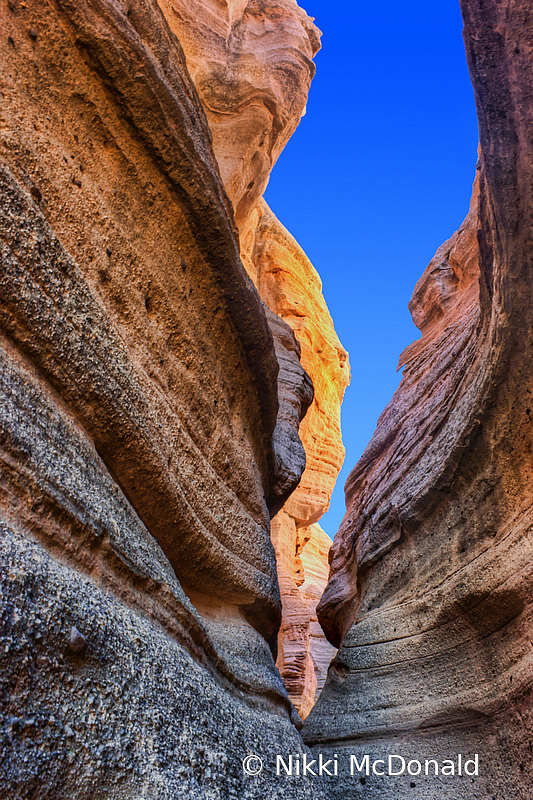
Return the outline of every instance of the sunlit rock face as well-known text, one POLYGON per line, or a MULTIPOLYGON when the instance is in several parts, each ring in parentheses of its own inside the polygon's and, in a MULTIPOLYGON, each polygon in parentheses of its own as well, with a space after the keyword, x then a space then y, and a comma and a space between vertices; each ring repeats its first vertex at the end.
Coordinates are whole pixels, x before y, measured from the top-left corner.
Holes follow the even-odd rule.
POLYGON ((402 383, 380 418, 375 435, 346 483, 347 513, 333 546, 330 579, 318 612, 332 642, 343 641, 319 701, 304 726, 304 738, 322 752, 369 754, 371 761, 396 753, 407 759, 452 759, 479 756, 479 775, 430 776, 366 777, 364 790, 358 780, 331 782, 328 791, 331 798, 375 796, 389 800, 420 794, 426 800, 528 797, 533 783, 531 749, 532 523, 533 434, 531 426, 533 382, 531 366, 533 265, 531 199, 533 143, 531 44, 533 32, 529 3, 463 0, 466 46, 479 114, 481 150, 471 210, 461 229, 437 253, 415 290, 410 310, 423 335, 399 359, 404 369, 402 383))
POLYGON ((328 554, 332 541, 317 523, 294 531, 294 520, 282 511, 272 522, 272 535, 278 561, 278 573, 283 606, 282 623, 278 639, 279 647, 277 663, 290 697, 303 719, 308 715, 323 687, 328 667, 336 651, 326 640, 317 619, 316 606, 327 582, 328 572, 328 554))
POLYGON ((254 277, 261 296, 272 309, 290 325, 301 346, 301 361, 314 382, 314 400, 298 431, 306 453, 306 468, 299 485, 272 524, 272 536, 277 558, 283 609, 277 663, 292 700, 301 715, 307 716, 323 684, 323 671, 334 652, 325 639, 315 614, 316 604, 319 594, 308 596, 306 588, 312 585, 323 589, 327 574, 329 538, 315 523, 326 511, 344 456, 340 425, 340 409, 344 392, 350 378, 348 358, 337 336, 322 294, 320 277, 299 245, 271 212, 265 202, 260 201, 252 218, 254 229, 253 240, 248 240, 249 258, 242 261, 254 264, 254 277), (314 552, 313 565, 308 573, 303 555, 314 552), (318 584, 313 580, 319 574, 318 584))
MULTIPOLYGON (((234 215, 212 149, 211 133, 176 33, 171 31, 157 3, 60 0, 53 4, 14 0, 2 8, 1 70, 4 77, 1 136, 0 408, 2 608, 2 722, 9 747, 0 780, 2 797, 150 798, 323 797, 318 781, 291 781, 268 773, 251 781, 242 770, 242 759, 253 751, 268 760, 302 748, 289 698, 272 660, 282 613, 275 556, 270 537, 270 518, 298 482, 305 460, 296 429, 312 398, 311 382, 299 362, 300 346, 288 325, 267 310, 243 267, 234 215)), ((284 14, 267 23, 284 25, 284 14)))
MULTIPOLYGON (((306 13, 291 0, 259 2, 205 2, 199 9, 184 0, 163 0, 162 7, 172 29, 176 31, 184 47, 187 64, 203 104, 213 137, 214 151, 226 189, 234 209, 240 237, 241 259, 266 305, 293 329, 301 349, 301 362, 314 384, 314 400, 300 428, 302 466, 306 464, 303 479, 274 521, 273 536, 279 570, 283 570, 281 585, 284 619, 279 640, 280 654, 297 607, 298 587, 285 564, 293 563, 306 530, 325 513, 344 455, 340 427, 340 407, 349 376, 348 357, 337 337, 323 295, 319 276, 299 245, 280 223, 262 198, 273 164, 302 117, 314 68, 312 58, 319 47, 319 33, 306 13)), ((281 654, 277 662, 292 699, 299 711, 305 714, 315 693, 314 676, 316 667, 307 650, 306 658, 293 659, 286 671, 281 654)), ((281 341, 275 318, 269 317, 275 342, 281 341)), ((305 642, 309 637, 309 631, 300 618, 297 626, 305 642)), ((290 492, 277 490, 282 501, 290 492)), ((290 396, 303 394, 298 387, 290 396)), ((270 510, 279 511, 281 501, 270 510)), ((324 640, 324 652, 331 650, 324 640)), ((291 443, 293 453, 298 444, 291 443)))
POLYGON ((313 702, 317 699, 324 685, 329 665, 336 651, 326 640, 317 617, 316 608, 328 578, 328 558, 332 540, 316 522, 309 529, 309 537, 302 548, 301 559, 304 578, 304 582, 301 587, 302 595, 309 605, 310 609, 309 642, 310 655, 313 662, 316 680, 316 690, 313 702))
POLYGON ((255 268, 255 281, 261 296, 270 308, 290 326, 301 346, 301 362, 313 381, 314 400, 299 429, 300 437, 304 445, 307 457, 306 468, 299 485, 283 508, 295 520, 297 528, 311 526, 327 511, 331 495, 344 458, 340 421, 340 409, 345 390, 350 378, 348 355, 340 343, 322 293, 322 285, 319 275, 299 245, 262 200, 255 211, 255 222, 253 244, 249 246, 250 258, 255 268))
POLYGON ((185 51, 188 68, 204 106, 213 138, 213 144, 223 181, 235 211, 237 223, 241 227, 264 192, 272 167, 298 124, 305 109, 309 87, 315 69, 312 60, 319 47, 319 32, 307 14, 292 0, 205 0, 195 3, 184 0, 162 0, 161 5, 171 28, 178 34, 185 51))

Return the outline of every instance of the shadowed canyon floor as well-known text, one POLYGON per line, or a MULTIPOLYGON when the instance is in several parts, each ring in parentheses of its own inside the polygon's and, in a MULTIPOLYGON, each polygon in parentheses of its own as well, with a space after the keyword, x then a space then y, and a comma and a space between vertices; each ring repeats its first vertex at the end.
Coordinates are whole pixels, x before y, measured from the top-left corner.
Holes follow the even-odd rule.
POLYGON ((326 306, 318 273, 262 198, 272 168, 304 112, 320 35, 309 16, 291 0, 10 0, 1 4, 2 107, 0 133, 0 486, 2 746, 0 796, 12 799, 177 800, 412 798, 416 792, 426 800, 519 800, 532 793, 532 397, 532 84, 533 25, 526 0, 462 0, 467 51, 478 108, 481 143, 470 212, 462 226, 438 251, 416 286, 409 308, 422 336, 402 353, 403 379, 346 486, 347 513, 332 547, 320 525, 344 457, 339 410, 350 377, 348 361, 326 306), (380 776, 388 756, 442 761, 479 757, 479 774, 380 776), (339 760, 339 775, 287 774, 275 757, 321 758, 339 760), (381 765, 349 771, 350 757, 381 765), (262 757, 266 769, 254 774, 254 755, 262 757))

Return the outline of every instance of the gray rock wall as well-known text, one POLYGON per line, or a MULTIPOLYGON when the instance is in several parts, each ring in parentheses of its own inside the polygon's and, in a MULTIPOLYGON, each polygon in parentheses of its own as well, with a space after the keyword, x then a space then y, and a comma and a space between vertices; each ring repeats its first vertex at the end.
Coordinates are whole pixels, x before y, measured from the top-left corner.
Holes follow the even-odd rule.
POLYGON ((275 755, 304 751, 295 713, 273 661, 281 609, 274 551, 270 539, 270 515, 299 481, 305 460, 296 429, 312 397, 311 383, 299 363, 299 348, 289 326, 276 318, 276 346, 263 304, 240 262, 236 226, 212 150, 210 132, 178 42, 155 2, 13 2, 1 6, 3 95, 0 158, 0 323, 1 717, 0 797, 11 798, 154 798, 321 797, 317 783, 274 775, 275 755), (262 776, 246 776, 241 760, 253 752, 265 759, 262 776))

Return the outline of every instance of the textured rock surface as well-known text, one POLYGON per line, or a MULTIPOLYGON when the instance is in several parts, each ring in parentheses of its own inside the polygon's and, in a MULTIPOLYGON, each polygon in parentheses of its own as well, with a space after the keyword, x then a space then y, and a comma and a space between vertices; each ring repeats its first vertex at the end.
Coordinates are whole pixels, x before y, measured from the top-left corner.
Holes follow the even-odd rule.
POLYGON ((303 719, 308 715, 323 687, 329 665, 337 650, 326 641, 316 614, 316 607, 327 582, 328 572, 328 556, 331 540, 318 524, 296 530, 292 518, 283 512, 272 522, 273 540, 279 564, 278 570, 283 610, 281 627, 278 639, 279 645, 277 664, 291 699, 303 719))
MULTIPOLYGON (((11 800, 49 796, 56 798, 182 798, 186 800, 272 797, 279 798, 325 798, 316 779, 291 780, 275 777, 275 754, 303 752, 302 742, 290 720, 265 700, 253 703, 245 687, 204 666, 181 641, 174 622, 163 628, 160 617, 129 602, 117 602, 115 593, 60 561, 28 537, 2 524, 1 659, 2 680, 9 712, 2 715, 3 769, 1 780, 2 796, 11 800), (254 778, 243 775, 241 759, 249 753, 260 753, 267 766, 262 776, 254 778), (74 654, 68 646, 73 623, 88 642, 84 655, 74 654)), ((132 593, 142 600, 143 590, 133 586, 132 593)), ((148 593, 147 606, 156 606, 148 593)))
POLYGON ((266 315, 273 337, 275 353, 279 365, 278 382, 278 397, 279 407, 276 426, 273 435, 275 480, 270 490, 271 500, 269 504, 271 515, 276 514, 299 482, 306 465, 306 453, 299 432, 300 424, 313 400, 314 394, 312 381, 301 365, 301 348, 291 329, 281 318, 267 308, 266 315))
POLYGON ((214 151, 226 189, 233 205, 239 230, 241 257, 265 304, 293 328, 301 348, 301 363, 314 381, 315 399, 300 429, 307 457, 307 468, 301 483, 287 507, 299 526, 307 526, 318 520, 327 509, 332 490, 344 457, 340 428, 340 406, 349 375, 347 355, 339 341, 322 294, 320 278, 302 249, 269 209, 262 197, 271 170, 280 152, 300 121, 314 69, 311 59, 319 47, 319 33, 308 16, 291 0, 205 2, 199 11, 183 0, 163 0, 162 7, 170 25, 179 36, 212 132, 214 151))
POLYGON ((339 341, 322 295, 319 276, 297 243, 262 200, 250 218, 254 228, 253 238, 248 232, 244 239, 248 252, 242 260, 253 265, 253 276, 260 293, 270 307, 291 326, 301 346, 301 361, 312 378, 315 391, 314 400, 298 431, 306 453, 306 468, 299 485, 273 523, 273 539, 279 571, 282 600, 282 625, 278 639, 279 649, 277 664, 292 700, 302 717, 307 716, 323 683, 324 661, 332 657, 334 651, 328 644, 316 619, 316 602, 325 584, 329 537, 314 524, 326 510, 344 457, 340 426, 340 408, 345 388, 349 380, 348 357, 339 341), (311 597, 307 594, 308 576, 303 561, 303 553, 314 549, 318 569, 323 575, 311 597))
POLYGON ((278 657, 276 662, 282 676, 290 698, 303 719, 308 715, 322 689, 329 664, 336 651, 326 640, 316 617, 316 606, 327 582, 328 568, 328 556, 331 540, 318 524, 296 530, 293 518, 283 511, 272 522, 272 537, 278 561, 278 572, 282 601, 282 623, 278 639, 278 657))
POLYGON ((271 310, 281 317, 293 330, 301 346, 301 362, 313 381, 314 400, 298 431, 307 455, 306 468, 299 485, 286 504, 285 509, 296 522, 297 527, 306 527, 318 521, 328 508, 331 495, 344 458, 340 424, 340 409, 345 389, 350 379, 348 356, 339 340, 322 294, 322 286, 319 275, 299 245, 270 210, 263 200, 255 208, 253 242, 247 242, 249 257, 255 268, 254 278, 260 294, 271 310))
MULTIPOLYGON (((304 715, 315 692, 314 678, 315 668, 306 644, 310 633, 303 622, 307 614, 307 600, 299 599, 298 580, 293 562, 309 527, 325 513, 344 457, 340 427, 340 407, 349 376, 347 355, 339 341, 322 294, 321 279, 299 245, 277 219, 262 198, 273 164, 304 113, 308 89, 315 68, 311 60, 319 45, 319 33, 308 16, 291 0, 205 2, 200 10, 184 0, 163 0, 162 9, 183 44, 187 63, 205 110, 213 138, 214 151, 224 183, 233 205, 240 236, 240 252, 245 267, 266 304, 293 329, 301 349, 301 363, 312 379, 316 396, 298 432, 303 445, 300 464, 293 456, 298 447, 297 424, 302 415, 291 397, 301 398, 298 376, 290 377, 299 361, 279 355, 280 346, 290 353, 292 349, 275 316, 268 316, 278 353, 278 361, 287 365, 281 397, 288 389, 289 401, 285 403, 275 436, 277 456, 290 446, 293 457, 282 460, 293 469, 279 467, 276 487, 281 502, 271 505, 272 510, 278 511, 304 465, 307 465, 301 482, 274 523, 273 538, 281 580, 284 619, 278 645, 283 651, 285 636, 294 637, 297 626, 300 657, 292 659, 286 670, 281 655, 277 662, 294 703, 304 715), (282 489, 286 479, 289 489, 282 489)), ((325 639, 321 649, 330 652, 325 639)), ((314 639, 321 635, 315 626, 314 639)))
POLYGON ((278 566, 282 599, 282 625, 278 639, 279 653, 277 663, 291 698, 302 717, 307 716, 323 683, 324 669, 335 651, 328 644, 316 619, 316 603, 327 578, 327 555, 330 540, 315 523, 327 509, 333 488, 344 457, 340 426, 340 405, 350 376, 347 355, 339 341, 322 295, 320 277, 297 243, 262 200, 252 216, 254 234, 247 239, 248 255, 242 260, 255 266, 253 276, 260 293, 270 307, 291 326, 301 346, 301 362, 312 378, 315 391, 314 400, 298 431, 306 453, 306 468, 299 485, 286 503, 281 514, 273 520, 272 535, 278 566), (314 551, 316 565, 308 576, 303 555, 314 551), (309 596, 306 588, 313 585, 317 568, 321 577, 309 596))
POLYGON ((221 174, 241 229, 266 187, 272 167, 298 124, 305 109, 309 87, 315 70, 312 59, 319 47, 319 33, 306 13, 292 0, 205 0, 201 3, 191 3, 187 0, 162 0, 161 7, 172 29, 178 34, 186 55, 188 68, 205 109, 221 174))
POLYGON ((331 539, 316 522, 309 529, 310 537, 302 549, 301 558, 304 578, 304 582, 300 589, 301 595, 307 601, 310 611, 309 638, 309 653, 314 666, 316 681, 316 690, 313 705, 318 697, 324 685, 330 663, 337 650, 327 642, 317 617, 316 607, 326 585, 329 571, 329 565, 328 558, 331 545, 331 539))
POLYGON ((1 127, 0 430, 2 545, 2 696, 3 754, 0 794, 6 797, 153 798, 322 797, 317 781, 290 782, 272 775, 272 754, 303 750, 288 697, 272 659, 280 620, 281 605, 269 520, 299 479, 304 457, 295 429, 311 398, 310 381, 298 362, 299 344, 281 318, 272 322, 241 263, 234 216, 213 155, 209 128, 180 46, 155 2, 56 1, 2 3, 2 123, 1 127), (241 760, 251 750, 262 754, 268 767, 261 778, 247 778, 241 760))
POLYGON ((532 302, 533 263, 531 198, 532 162, 531 52, 533 29, 528 1, 511 0, 504 6, 495 0, 462 0, 466 46, 479 112, 481 153, 471 212, 462 228, 438 253, 416 288, 411 307, 423 336, 403 354, 404 374, 401 385, 381 417, 374 438, 347 482, 347 513, 333 547, 331 579, 318 612, 333 641, 344 639, 323 693, 304 728, 304 737, 322 750, 384 758, 391 752, 419 760, 479 754, 479 777, 371 777, 330 783, 329 797, 409 798, 418 793, 427 800, 517 799, 530 796, 533 777, 531 748, 532 704, 532 490, 532 302))

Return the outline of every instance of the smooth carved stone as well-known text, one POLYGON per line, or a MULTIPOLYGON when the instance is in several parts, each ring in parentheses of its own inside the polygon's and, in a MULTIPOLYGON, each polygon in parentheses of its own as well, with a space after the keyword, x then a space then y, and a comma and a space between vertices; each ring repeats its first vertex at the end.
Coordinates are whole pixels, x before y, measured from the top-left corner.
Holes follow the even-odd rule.
POLYGON ((308 91, 315 69, 312 59, 319 48, 319 32, 308 15, 292 0, 206 0, 195 5, 186 0, 162 0, 161 7, 171 28, 177 33, 186 55, 188 68, 205 109, 213 138, 213 144, 223 181, 234 208, 237 222, 240 228, 265 190, 272 168, 305 111, 308 91))
POLYGON ((329 666, 336 652, 336 648, 330 645, 325 638, 316 613, 316 607, 327 583, 329 572, 329 562, 328 558, 331 545, 331 539, 316 522, 309 529, 309 537, 302 549, 301 555, 302 567, 305 580, 300 589, 301 595, 307 603, 310 609, 309 640, 309 654, 314 666, 316 681, 316 690, 313 704, 318 699, 325 682, 329 666))
POLYGON ((77 655, 83 655, 87 648, 87 642, 85 638, 76 627, 77 626, 72 626, 69 638, 68 645, 68 649, 73 653, 77 655))
POLYGON ((299 485, 286 504, 285 509, 296 521, 298 527, 306 527, 319 520, 329 507, 329 501, 344 458, 340 422, 340 409, 345 390, 350 378, 348 355, 339 340, 322 293, 322 286, 319 275, 299 245, 270 210, 262 199, 255 210, 253 233, 241 246, 244 251, 243 262, 252 261, 255 271, 253 277, 261 296, 270 308, 292 328, 301 347, 301 363, 312 379, 314 390, 314 401, 298 430, 306 452, 306 468, 299 485))
MULTIPOLYGON (((319 46, 319 33, 303 10, 290 0, 260 2, 236 0, 222 3, 207 0, 200 11, 182 0, 163 0, 162 8, 172 29, 177 33, 183 45, 189 69, 203 103, 213 138, 214 150, 224 184, 233 205, 240 236, 240 250, 243 263, 266 305, 292 328, 301 348, 301 362, 311 377, 316 395, 297 434, 298 408, 307 408, 308 403, 295 359, 288 372, 284 370, 287 334, 273 316, 268 317, 284 378, 279 381, 281 410, 277 420, 284 420, 287 409, 294 421, 277 428, 273 438, 277 460, 279 503, 272 499, 269 505, 274 514, 283 504, 288 515, 277 516, 273 531, 284 608, 282 631, 293 637, 293 624, 302 630, 303 641, 308 634, 294 618, 294 555, 297 550, 297 529, 305 529, 319 519, 326 510, 344 457, 340 427, 340 404, 350 376, 347 355, 339 341, 322 294, 319 276, 297 243, 276 218, 262 198, 271 170, 286 141, 298 124, 303 113, 314 66, 311 60, 319 46), (297 490, 287 499, 305 465, 305 471, 297 490), (283 455, 287 443, 291 443, 291 459, 283 455), (280 521, 286 525, 285 534, 279 531, 280 521)), ((299 690, 314 698, 314 668, 307 655, 281 673, 298 709, 309 706, 298 694, 299 690)), ((284 648, 282 632, 278 646, 284 648)))
POLYGON ((273 516, 278 512, 300 481, 306 465, 306 453, 299 434, 300 424, 313 400, 314 392, 311 379, 301 364, 299 343, 290 327, 267 307, 267 318, 273 335, 275 351, 279 366, 278 381, 278 394, 279 408, 276 427, 273 434, 273 443, 276 479, 270 490, 271 501, 268 505, 273 516))
MULTIPOLYGON (((480 158, 471 211, 461 229, 438 253, 416 288, 410 308, 423 336, 402 355, 405 377, 379 421, 375 436, 347 482, 347 513, 333 546, 330 580, 318 613, 333 642, 343 641, 321 696, 303 728, 304 737, 320 751, 384 759, 393 752, 417 760, 480 756, 478 777, 413 777, 416 788, 428 800, 465 800, 488 796, 515 800, 529 796, 533 779, 530 734, 533 718, 531 683, 533 567, 533 431, 531 420, 533 334, 531 292, 533 273, 531 187, 533 157, 532 62, 533 24, 528 1, 512 0, 503 7, 497 0, 462 0, 466 45, 480 122, 480 158)), ((389 800, 413 797, 408 774, 380 782, 380 799, 389 800)), ((341 780, 330 788, 331 800, 360 797, 352 782, 341 780)))
MULTIPOLYGON (((281 151, 297 126, 303 113, 314 68, 312 58, 319 46, 319 33, 306 13, 291 0, 261 2, 236 0, 221 3, 210 0, 196 7, 183 0, 163 0, 161 7, 171 28, 178 36, 184 48, 188 68, 203 104, 213 139, 214 152, 226 190, 231 201, 242 241, 244 228, 249 225, 254 206, 266 187, 270 172, 281 151)), ((267 498, 271 516, 275 515, 299 482, 305 463, 305 457, 298 434, 298 425, 310 404, 308 378, 302 375, 296 360, 289 355, 292 366, 287 373, 287 352, 295 352, 294 344, 286 345, 292 334, 280 322, 269 316, 270 327, 275 342, 282 377, 279 390, 280 408, 274 440, 276 479, 267 498), (287 426, 287 416, 295 417, 287 426)), ((241 245, 242 261, 252 278, 255 271, 241 245)))
POLYGON ((326 641, 316 617, 315 607, 327 580, 328 568, 327 556, 330 540, 315 523, 326 510, 344 457, 340 426, 340 405, 350 376, 348 358, 336 334, 322 294, 319 276, 302 249, 271 212, 262 200, 251 215, 248 228, 240 238, 244 265, 252 264, 254 281, 267 304, 291 326, 301 346, 301 360, 313 381, 316 396, 299 430, 306 455, 306 468, 298 487, 285 504, 282 513, 272 523, 272 538, 276 553, 282 599, 282 627, 278 638, 279 652, 277 663, 291 698, 302 717, 307 715, 322 687, 329 662, 335 651, 326 641), (302 555, 315 548, 322 574, 309 598, 306 587, 310 586, 302 555))

